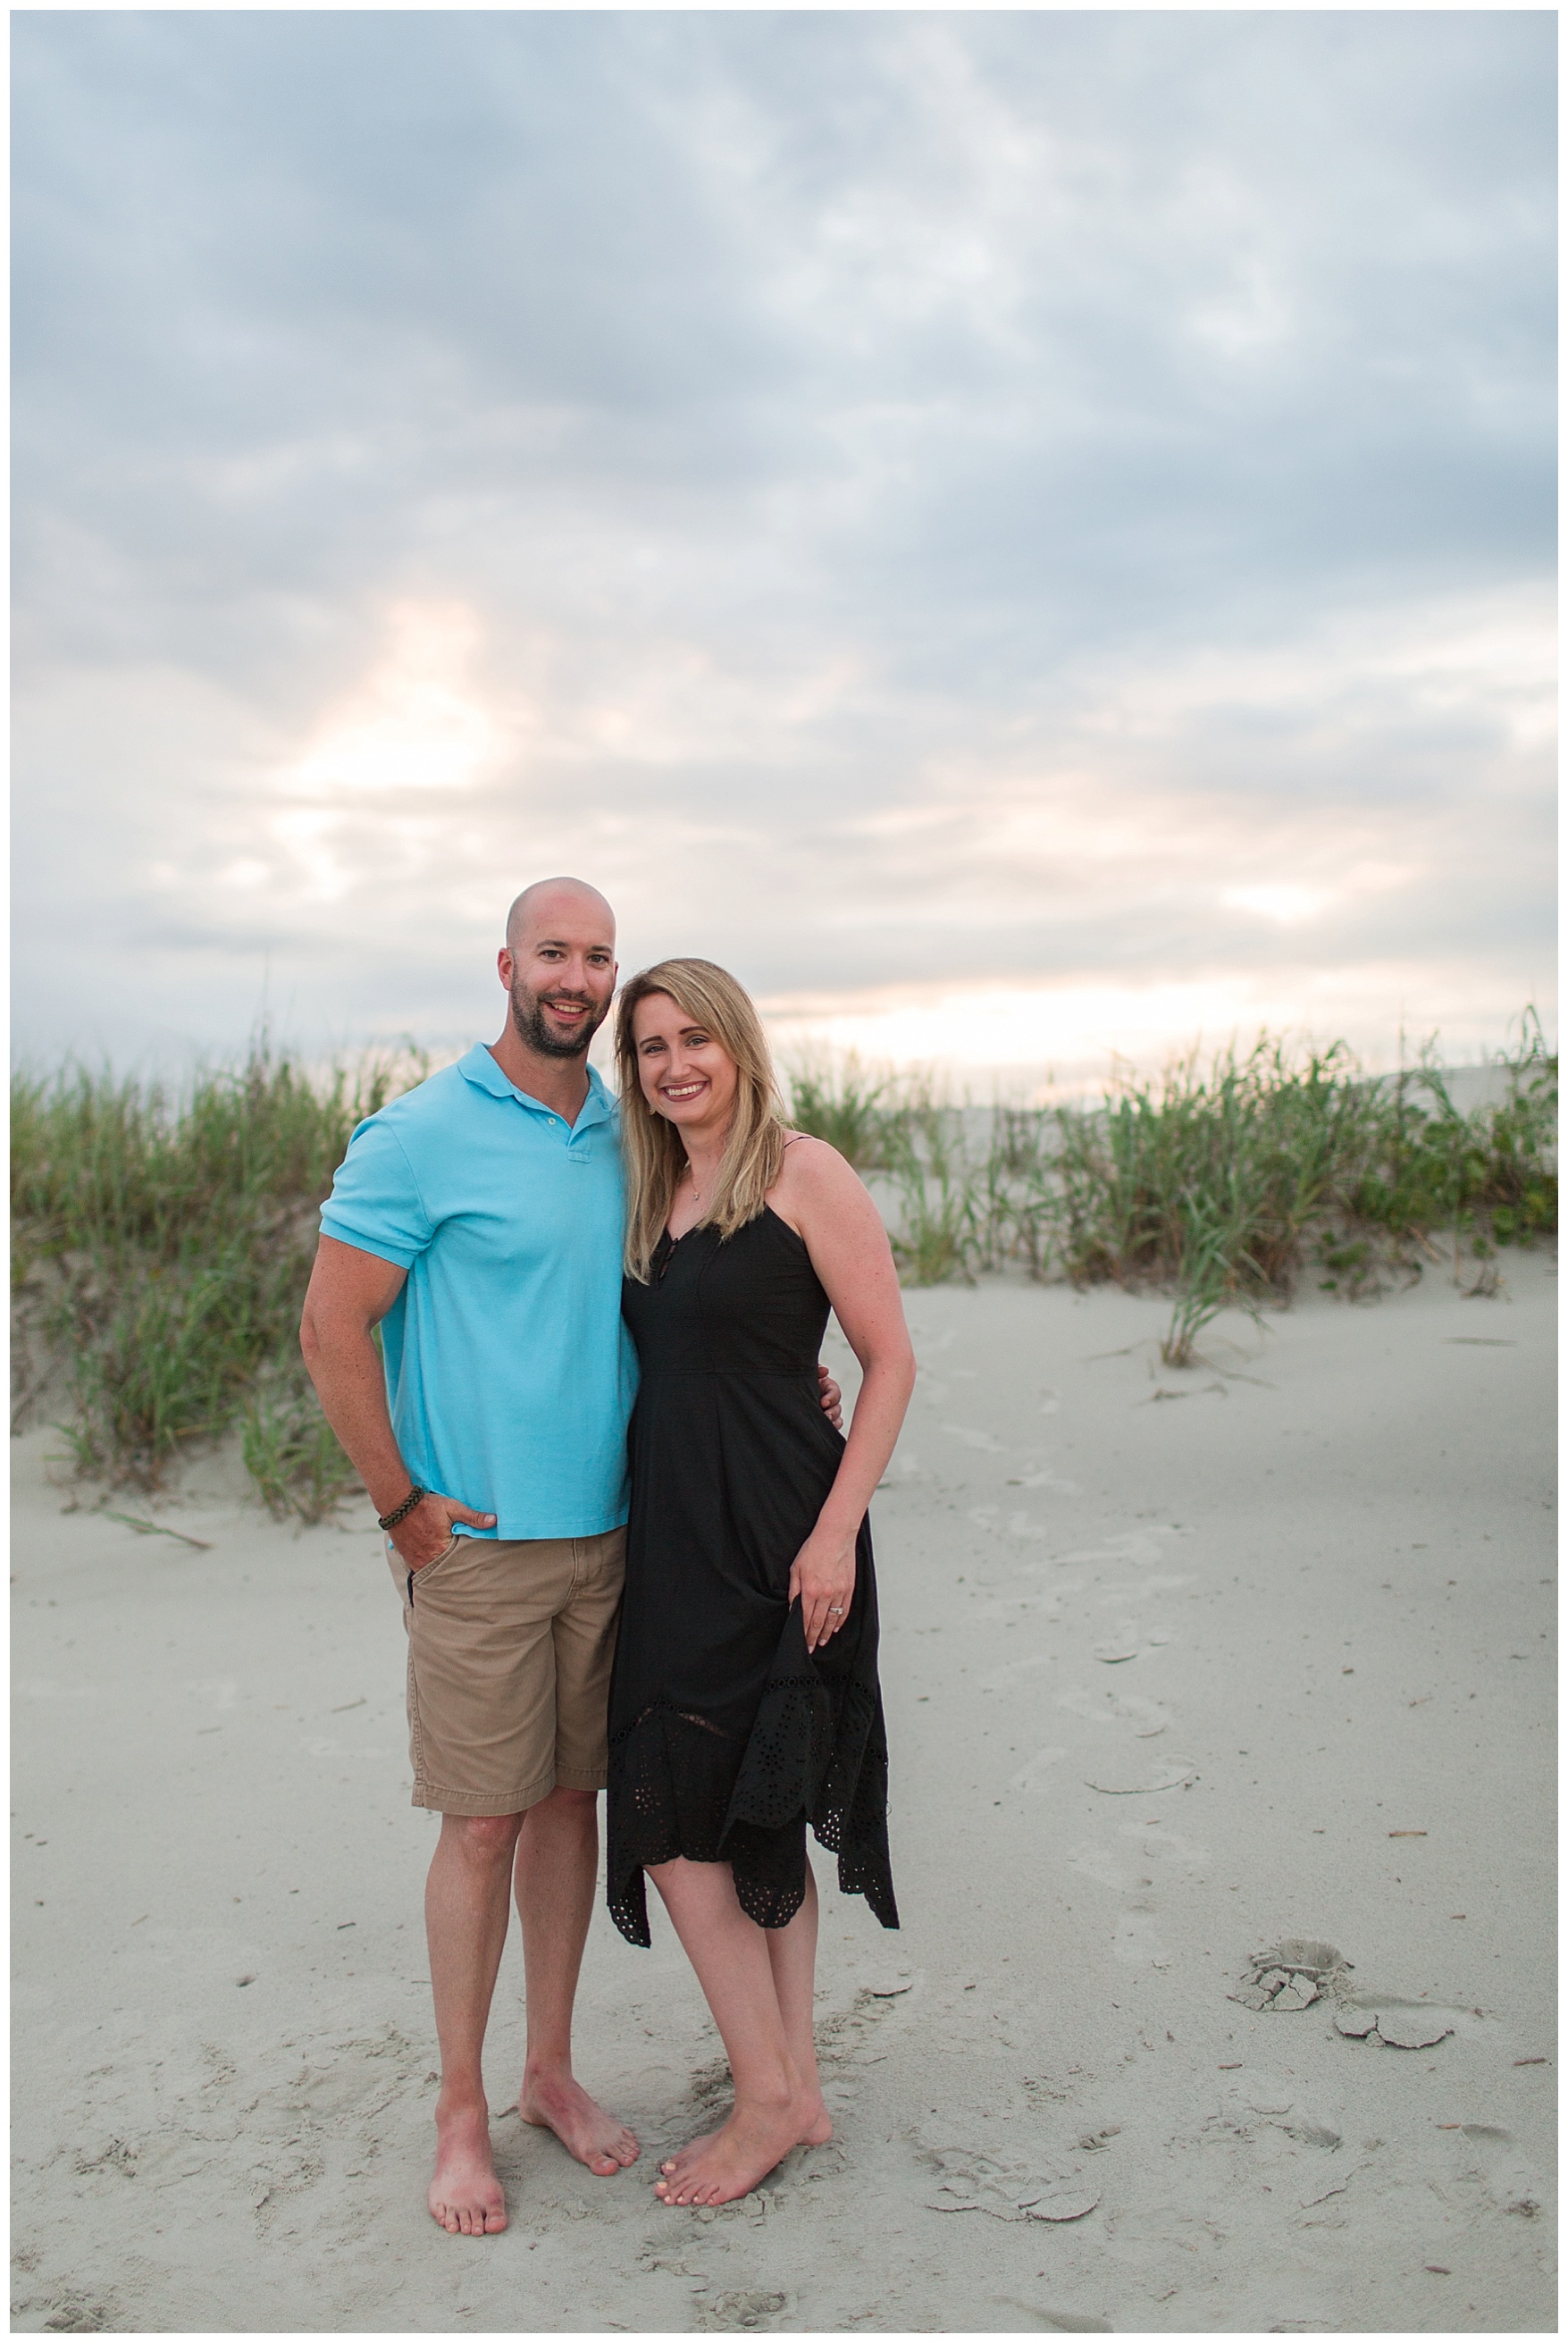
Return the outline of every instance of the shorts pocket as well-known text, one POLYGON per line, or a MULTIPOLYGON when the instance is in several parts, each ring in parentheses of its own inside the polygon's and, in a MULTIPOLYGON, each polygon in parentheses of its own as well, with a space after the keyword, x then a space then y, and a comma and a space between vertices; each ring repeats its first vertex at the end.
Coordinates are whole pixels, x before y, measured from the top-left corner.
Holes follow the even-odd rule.
POLYGON ((417 1572, 410 1570, 390 1537, 384 1538, 384 1552, 392 1578, 402 1596, 406 1607, 412 1603, 415 1585, 434 1572, 440 1570, 454 1555, 462 1541, 456 1535, 445 1549, 417 1572))
POLYGON ((427 1563, 409 1572, 413 1583, 417 1585, 441 1568, 456 1553, 463 1542, 459 1536, 454 1535, 447 1547, 435 1556, 427 1563))

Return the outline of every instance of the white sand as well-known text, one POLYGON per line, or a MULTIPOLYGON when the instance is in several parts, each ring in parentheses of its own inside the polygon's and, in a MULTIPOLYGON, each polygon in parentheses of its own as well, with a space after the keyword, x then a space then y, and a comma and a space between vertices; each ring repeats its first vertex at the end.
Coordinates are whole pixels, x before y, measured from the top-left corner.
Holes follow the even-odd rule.
MULTIPOLYGON (((1552 2056, 1552 1268, 1539 1259, 1510 1262, 1504 1300, 1462 1302, 1434 1270, 1417 1292, 1354 1310, 1311 1295, 1261 1336, 1231 1320, 1210 1354, 1259 1380, 1153 1372, 1159 1302, 1004 1285, 909 1297, 924 1374, 891 1485, 877 1504, 902 1934, 828 1890, 820 2008, 836 2144, 791 2157, 761 2196, 714 2217, 667 2211, 649 2194, 657 2151, 685 2136, 716 2086, 714 2036, 667 1926, 643 1954, 596 1920, 580 2003, 580 2067, 649 2151, 629 2176, 598 2182, 514 2117, 495 2126, 514 2226, 487 2242, 447 2238, 423 2213, 433 2063, 418 1911, 432 1825, 407 1807, 399 1612, 371 1529, 287 1534, 214 1485, 157 1515, 213 1544, 204 1554, 62 1505, 43 1468, 49 1434, 16 1443, 18 2327, 147 2330, 678 2331, 729 2330, 1506 2331, 1550 2329, 1550 2121, 1552 2056), (1284 1935, 1332 1940, 1364 2002, 1448 2038, 1419 2051, 1344 2037, 1331 2006, 1255 2013, 1229 1998, 1251 1954, 1284 1935)), ((513 1937, 492 2032, 491 2093, 502 2109, 520 2056, 520 1965, 513 1937)))

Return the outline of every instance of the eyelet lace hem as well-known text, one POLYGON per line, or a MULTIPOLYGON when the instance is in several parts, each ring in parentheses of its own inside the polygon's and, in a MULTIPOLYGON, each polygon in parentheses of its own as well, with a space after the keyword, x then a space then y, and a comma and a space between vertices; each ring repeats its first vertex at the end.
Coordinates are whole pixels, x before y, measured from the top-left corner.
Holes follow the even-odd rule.
POLYGON ((778 1674, 769 1679, 755 1724, 743 1745, 705 1718, 661 1701, 650 1704, 611 1741, 608 1809, 608 1906, 617 1927, 633 1945, 649 1946, 644 1869, 677 1857, 730 1864, 739 1906, 759 1926, 774 1929, 788 1926, 804 1902, 807 1823, 822 1847, 837 1855, 839 1890, 862 1895, 884 1928, 899 1927, 887 1837, 887 1743, 879 1694, 852 1678, 829 1686, 816 1674, 778 1674))

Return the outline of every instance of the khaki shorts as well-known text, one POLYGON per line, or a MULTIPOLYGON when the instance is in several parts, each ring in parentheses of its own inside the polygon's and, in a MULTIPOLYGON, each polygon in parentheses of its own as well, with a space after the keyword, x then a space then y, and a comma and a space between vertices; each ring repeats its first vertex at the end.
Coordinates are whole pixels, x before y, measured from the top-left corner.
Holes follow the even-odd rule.
POLYGON ((558 1786, 595 1792, 606 1784, 608 1699, 624 1570, 625 1529, 585 1538, 519 1541, 459 1537, 445 1554, 412 1574, 388 1540, 388 1563, 403 1596, 408 1646, 407 1700, 415 1805, 464 1816, 521 1814, 558 1786))

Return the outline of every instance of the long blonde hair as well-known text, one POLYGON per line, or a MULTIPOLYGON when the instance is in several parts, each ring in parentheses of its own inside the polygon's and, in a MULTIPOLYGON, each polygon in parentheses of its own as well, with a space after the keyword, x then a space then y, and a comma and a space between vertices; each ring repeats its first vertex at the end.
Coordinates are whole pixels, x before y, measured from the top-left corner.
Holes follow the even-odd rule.
POLYGON ((715 1225, 725 1239, 759 1215, 782 1167, 787 1128, 765 1032, 752 1001, 736 980, 715 963, 696 958, 664 960, 630 979, 620 994, 616 1030, 616 1060, 619 1091, 621 1139, 628 1189, 624 1261, 627 1275, 646 1284, 652 1256, 666 1226, 688 1158, 676 1127, 650 1106, 642 1090, 634 1037, 635 1012, 641 1001, 664 994, 692 1023, 701 1025, 734 1061, 739 1077, 734 1108, 716 1179, 699 1225, 715 1225))

